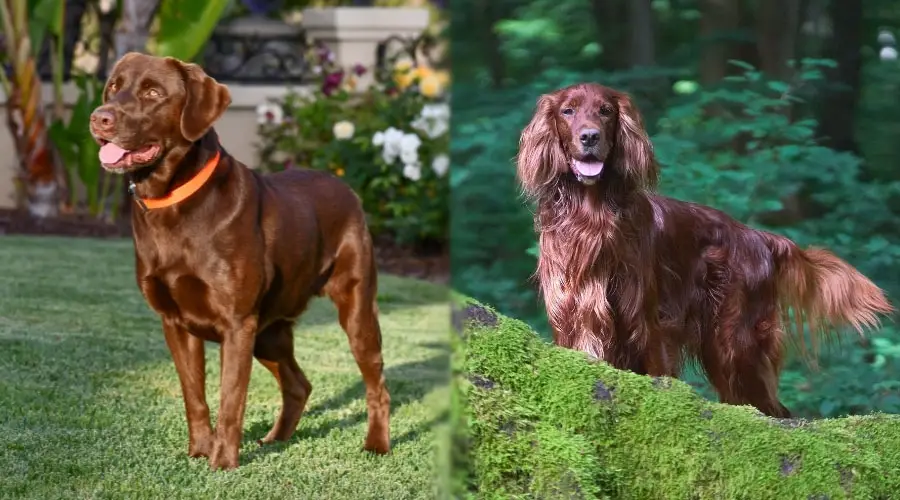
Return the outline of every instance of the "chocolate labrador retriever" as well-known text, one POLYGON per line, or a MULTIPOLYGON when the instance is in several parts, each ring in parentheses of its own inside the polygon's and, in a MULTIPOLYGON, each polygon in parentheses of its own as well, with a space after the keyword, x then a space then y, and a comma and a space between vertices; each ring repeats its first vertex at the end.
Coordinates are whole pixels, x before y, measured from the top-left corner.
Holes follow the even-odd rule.
POLYGON ((389 452, 389 397, 383 374, 382 344, 376 301, 376 273, 372 244, 360 201, 349 187, 329 174, 308 170, 290 170, 264 177, 234 159, 220 144, 212 126, 231 103, 229 89, 204 73, 198 65, 130 52, 116 63, 104 88, 103 104, 90 115, 90 130, 101 146, 100 161, 105 170, 127 175, 135 202, 132 214, 137 283, 148 303, 161 317, 164 335, 180 379, 189 431, 189 456, 208 457, 211 469, 232 469, 238 466, 248 385, 254 357, 272 373, 281 390, 283 405, 275 424, 261 443, 288 440, 294 433, 312 388, 294 356, 293 325, 313 296, 328 295, 335 305, 366 387, 368 430, 364 449, 381 454, 389 452), (213 432, 205 394, 204 341, 221 343, 221 394, 217 424, 213 432))

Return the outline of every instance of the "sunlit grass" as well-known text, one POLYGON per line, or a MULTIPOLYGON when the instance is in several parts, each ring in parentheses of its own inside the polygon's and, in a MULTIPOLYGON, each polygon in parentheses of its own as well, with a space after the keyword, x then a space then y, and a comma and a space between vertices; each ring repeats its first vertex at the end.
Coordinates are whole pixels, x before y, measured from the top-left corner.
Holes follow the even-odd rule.
MULTIPOLYGON (((255 363, 249 393, 240 468, 232 472, 209 472, 206 460, 187 458, 187 432, 178 380, 155 314, 148 309, 134 282, 132 245, 128 240, 109 241, 38 238, 0 237, 0 498, 169 498, 349 498, 395 499, 436 498, 436 471, 445 468, 445 418, 447 401, 449 311, 445 288, 424 282, 383 275, 380 280, 380 303, 388 384, 392 397, 392 454, 381 458, 360 451, 366 432, 364 390, 345 335, 336 322, 333 305, 326 300, 314 301, 296 330, 296 355, 314 388, 306 413, 292 441, 260 448, 255 442, 271 427, 281 402, 276 384, 266 370, 255 363)), ((207 344, 207 393, 213 414, 218 406, 218 348, 207 344)))

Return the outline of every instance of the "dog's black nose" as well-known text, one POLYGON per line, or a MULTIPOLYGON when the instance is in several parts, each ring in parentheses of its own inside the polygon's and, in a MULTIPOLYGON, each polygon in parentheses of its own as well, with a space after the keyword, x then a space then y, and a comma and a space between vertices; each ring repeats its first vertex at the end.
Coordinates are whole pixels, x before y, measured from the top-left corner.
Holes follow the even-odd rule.
POLYGON ((97 109, 91 115, 90 119, 92 124, 97 130, 106 131, 111 131, 115 124, 115 114, 109 110, 97 109))
POLYGON ((580 133, 580 141, 584 147, 590 147, 595 145, 599 142, 600 136, 600 131, 596 129, 582 129, 580 133))

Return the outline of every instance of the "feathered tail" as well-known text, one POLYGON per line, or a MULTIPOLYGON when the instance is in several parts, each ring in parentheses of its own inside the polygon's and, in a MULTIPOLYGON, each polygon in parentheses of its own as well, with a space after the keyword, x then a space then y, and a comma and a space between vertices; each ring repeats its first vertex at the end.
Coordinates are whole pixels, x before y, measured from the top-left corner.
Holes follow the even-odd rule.
POLYGON ((785 237, 769 233, 763 233, 773 254, 777 277, 777 291, 783 327, 792 339, 798 343, 806 360, 814 362, 818 353, 819 337, 836 334, 842 328, 850 326, 862 336, 868 328, 877 328, 880 324, 880 315, 892 314, 895 309, 887 300, 882 290, 856 269, 830 252, 819 248, 802 249, 785 237), (809 358, 803 334, 803 323, 808 324, 813 358, 809 358), (793 323, 788 312, 793 310, 793 323))

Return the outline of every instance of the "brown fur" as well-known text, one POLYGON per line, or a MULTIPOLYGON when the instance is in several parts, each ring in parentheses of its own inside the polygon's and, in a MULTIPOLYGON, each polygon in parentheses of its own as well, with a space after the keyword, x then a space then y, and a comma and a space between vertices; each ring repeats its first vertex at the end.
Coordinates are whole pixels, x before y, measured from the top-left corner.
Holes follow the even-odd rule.
POLYGON ((295 360, 293 326, 313 295, 327 295, 333 300, 365 384, 369 427, 364 449, 379 453, 389 452, 389 395, 384 383, 381 339, 376 300, 377 277, 372 245, 359 199, 345 184, 327 173, 297 169, 264 177, 244 166, 223 149, 212 126, 231 102, 227 88, 206 75, 199 66, 165 58, 128 53, 114 66, 104 92, 104 104, 92 114, 91 131, 101 144, 110 141, 130 150, 156 144, 160 151, 152 163, 105 168, 129 175, 136 185, 136 196, 158 199, 194 176, 218 150, 221 158, 213 176, 195 194, 177 204, 144 212, 135 204, 132 214, 138 285, 150 306, 157 312, 181 382, 189 433, 189 456, 208 457, 211 468, 231 469, 238 466, 248 385, 254 357, 272 373, 282 393, 283 408, 271 430, 261 442, 289 440, 295 430, 313 387, 295 360), (213 430, 205 395, 204 340, 221 344, 221 401, 217 424, 213 430))
POLYGON ((534 116, 521 135, 517 167, 522 190, 538 204, 535 218, 540 250, 537 275, 557 345, 582 350, 617 367, 655 376, 678 376, 687 357, 699 360, 723 402, 753 405, 769 416, 787 417, 790 413, 777 398, 777 383, 787 339, 802 342, 804 320, 810 328, 814 352, 820 335, 849 325, 861 334, 865 328, 878 326, 878 315, 894 312, 881 290, 855 269, 827 251, 814 248, 802 250, 785 237, 747 227, 717 209, 660 196, 654 192, 659 169, 640 116, 627 95, 597 84, 578 84, 540 97, 534 116), (603 160, 603 171, 587 185, 575 173, 576 162, 603 160), (584 140, 584 130, 600 130, 600 142, 587 146, 584 140), (790 309, 799 323, 788 322, 790 309))

